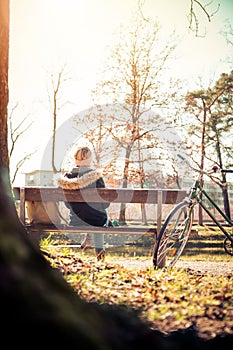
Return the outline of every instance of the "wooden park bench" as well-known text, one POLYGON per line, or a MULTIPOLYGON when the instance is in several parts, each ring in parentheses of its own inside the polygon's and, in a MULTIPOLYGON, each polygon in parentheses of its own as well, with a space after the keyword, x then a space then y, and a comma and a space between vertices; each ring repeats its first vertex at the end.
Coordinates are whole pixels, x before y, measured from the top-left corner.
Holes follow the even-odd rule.
POLYGON ((27 187, 16 187, 13 189, 15 200, 19 201, 19 215, 20 219, 27 230, 31 239, 38 242, 43 233, 54 232, 69 232, 84 233, 88 232, 93 233, 116 234, 153 234, 155 240, 161 227, 162 221, 162 212, 164 204, 174 204, 184 198, 187 193, 185 190, 161 189, 141 189, 109 188, 77 190, 66 190, 56 187, 37 187, 29 186, 27 187), (25 205, 27 201, 44 202, 99 202, 105 201, 113 203, 133 203, 156 204, 157 208, 153 225, 144 226, 140 225, 131 225, 103 227, 89 226, 70 226, 66 223, 52 224, 28 223, 27 221, 25 205))

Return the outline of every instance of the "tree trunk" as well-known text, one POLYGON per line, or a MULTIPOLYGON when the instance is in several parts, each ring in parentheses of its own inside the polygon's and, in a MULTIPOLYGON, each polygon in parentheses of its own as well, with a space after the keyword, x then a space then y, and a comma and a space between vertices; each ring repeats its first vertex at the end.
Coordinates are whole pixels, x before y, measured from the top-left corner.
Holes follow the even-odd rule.
MULTIPOLYGON (((221 184, 220 186, 222 190, 223 200, 224 206, 224 210, 226 215, 229 219, 231 218, 230 207, 228 192, 228 187, 227 182, 226 173, 222 172, 221 175, 222 175, 221 184)), ((216 130, 215 132, 217 139, 216 146, 216 150, 220 167, 222 170, 223 166, 222 155, 220 144, 219 135, 217 129, 217 128, 214 129, 216 130)))
MULTIPOLYGON (((129 161, 131 150, 131 149, 129 146, 126 150, 125 162, 124 166, 123 177, 123 181, 122 188, 127 188, 128 182, 129 165, 129 161)), ((119 222, 120 225, 125 225, 126 223, 126 205, 125 203, 121 203, 120 207, 119 222)))
POLYGON ((142 222, 145 226, 146 225, 148 224, 146 212, 146 208, 145 203, 141 203, 141 208, 142 218, 142 222))
POLYGON ((231 219, 230 206, 229 201, 228 190, 227 186, 223 186, 222 189, 223 201, 224 205, 224 209, 226 216, 230 219, 231 219))
POLYGON ((0 3, 0 148, 1 152, 0 161, 0 171, 2 172, 9 171, 8 145, 7 138, 8 134, 7 125, 7 117, 8 95, 8 76, 9 54, 9 1, 5 1, 1 0, 0 3))

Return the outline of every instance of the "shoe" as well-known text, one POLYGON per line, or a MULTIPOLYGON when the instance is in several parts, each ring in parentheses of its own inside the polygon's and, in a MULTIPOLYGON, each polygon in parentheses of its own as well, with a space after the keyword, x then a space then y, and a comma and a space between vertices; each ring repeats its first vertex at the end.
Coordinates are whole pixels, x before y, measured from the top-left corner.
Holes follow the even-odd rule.
POLYGON ((105 251, 103 250, 99 250, 101 251, 97 251, 96 254, 97 261, 103 261, 105 257, 105 251))
POLYGON ((93 249, 94 247, 92 237, 88 234, 87 233, 84 239, 81 243, 81 249, 84 251, 88 249, 93 249))
POLYGON ((112 221, 110 219, 107 224, 103 225, 106 227, 113 227, 114 226, 112 221))

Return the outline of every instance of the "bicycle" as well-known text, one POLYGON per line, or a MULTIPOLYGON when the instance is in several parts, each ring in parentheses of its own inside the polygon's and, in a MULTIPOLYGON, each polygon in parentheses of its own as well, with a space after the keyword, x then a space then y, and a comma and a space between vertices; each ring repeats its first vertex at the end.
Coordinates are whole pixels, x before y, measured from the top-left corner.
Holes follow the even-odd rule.
POLYGON ((193 225, 194 209, 196 205, 200 205, 212 220, 219 228, 225 236, 223 246, 226 253, 233 256, 233 235, 228 233, 227 231, 220 222, 207 207, 203 200, 204 198, 214 207, 229 226, 233 228, 233 221, 225 214, 204 189, 201 184, 201 175, 214 173, 218 170, 227 173, 233 173, 233 170, 225 169, 220 169, 215 165, 209 173, 202 170, 192 167, 186 159, 182 155, 177 156, 187 163, 191 168, 199 173, 193 184, 187 197, 182 201, 174 206, 167 216, 162 226, 155 244, 153 254, 153 264, 155 268, 168 268, 173 267, 181 255, 186 245, 193 225))

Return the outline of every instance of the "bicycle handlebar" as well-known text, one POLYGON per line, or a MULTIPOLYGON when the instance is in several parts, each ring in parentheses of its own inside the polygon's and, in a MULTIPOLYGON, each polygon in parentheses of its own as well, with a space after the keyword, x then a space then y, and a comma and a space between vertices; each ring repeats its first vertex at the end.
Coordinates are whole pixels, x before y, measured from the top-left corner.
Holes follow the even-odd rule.
POLYGON ((223 173, 233 173, 233 169, 222 169, 216 165, 212 167, 212 169, 215 173, 216 172, 219 170, 223 173))
POLYGON ((226 173, 233 173, 233 170, 229 169, 221 169, 220 168, 221 172, 226 173))
POLYGON ((212 167, 212 171, 211 172, 207 172, 203 170, 194 168, 188 161, 186 158, 179 154, 176 155, 179 157, 179 158, 187 163, 189 167, 196 171, 200 173, 209 174, 214 173, 212 172, 216 173, 219 169, 222 173, 233 173, 233 169, 222 169, 217 166, 216 165, 212 167))

